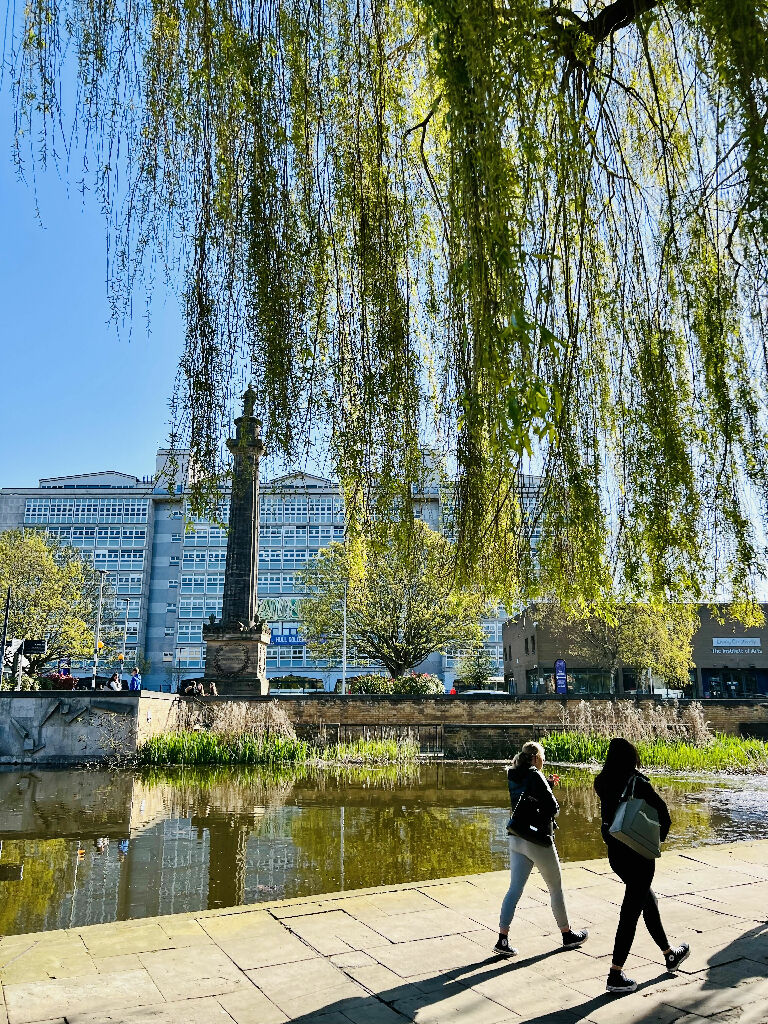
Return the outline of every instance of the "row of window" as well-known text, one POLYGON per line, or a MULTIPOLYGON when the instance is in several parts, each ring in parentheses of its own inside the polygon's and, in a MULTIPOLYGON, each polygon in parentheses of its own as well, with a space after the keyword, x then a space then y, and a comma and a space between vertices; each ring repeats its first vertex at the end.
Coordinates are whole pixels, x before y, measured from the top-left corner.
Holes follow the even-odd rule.
POLYGON ((199 575, 188 575, 182 574, 180 581, 180 593, 185 594, 193 594, 212 593, 219 594, 223 593, 225 577, 223 573, 215 573, 217 574, 199 575))
POLYGON ((123 522, 147 522, 149 501, 140 499, 67 499, 27 498, 25 505, 25 524, 46 523, 78 523, 123 522))
MULTIPOLYGON (((183 619, 207 619, 213 614, 218 619, 222 614, 222 599, 212 596, 203 598, 204 597, 181 598, 178 603, 178 618, 183 619)), ((176 612, 176 603, 167 603, 167 613, 176 612)))
POLYGON ((118 549, 96 549, 95 551, 83 554, 83 558, 88 561, 92 561, 94 568, 103 570, 134 569, 140 570, 144 567, 144 550, 118 549))
POLYGON ((139 619, 141 598, 129 598, 124 600, 115 599, 113 605, 116 617, 121 622, 124 620, 127 608, 127 617, 130 619, 139 619))
POLYGON ((144 547, 146 542, 146 528, 130 527, 107 527, 85 526, 66 527, 48 526, 45 532, 52 537, 56 538, 62 545, 78 547, 113 547, 117 546, 128 547, 144 547))
POLYGON ((172 534, 172 541, 183 541, 185 547, 204 547, 213 546, 226 547, 227 541, 227 534, 224 528, 216 526, 207 526, 201 527, 197 526, 193 529, 183 533, 179 532, 172 534))
MULTIPOLYGON (((318 669, 341 668, 340 662, 331 662, 327 660, 317 660, 308 656, 303 645, 294 647, 268 647, 267 652, 267 668, 293 668, 306 667, 318 669)), ((205 646, 183 646, 176 647, 175 659, 178 668, 203 668, 205 661, 205 646)), ((348 670, 375 667, 376 663, 364 658, 358 658, 354 651, 350 651, 348 659, 348 670)))
POLYGON ((316 552, 305 549, 274 549, 259 547, 259 569, 300 568, 305 567, 309 560, 315 557, 316 552))
POLYGON ((260 524, 283 523, 344 523, 343 503, 341 497, 311 497, 264 495, 260 498, 260 524))
POLYGON ((291 548, 312 547, 316 548, 328 546, 332 541, 343 542, 344 538, 344 526, 312 525, 272 526, 267 525, 260 528, 259 539, 259 547, 284 547, 291 548))
POLYGON ((178 556, 171 556, 170 565, 181 565, 183 569, 192 569, 200 571, 208 570, 224 570, 226 563, 226 550, 196 551, 184 550, 180 560, 178 556))

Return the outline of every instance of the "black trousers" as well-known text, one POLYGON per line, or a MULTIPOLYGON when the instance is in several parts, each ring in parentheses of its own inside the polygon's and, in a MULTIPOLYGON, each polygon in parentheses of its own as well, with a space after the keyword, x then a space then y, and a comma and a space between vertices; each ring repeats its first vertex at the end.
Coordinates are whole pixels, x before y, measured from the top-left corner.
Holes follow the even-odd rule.
POLYGON ((608 840, 608 857, 611 868, 625 884, 626 888, 621 908, 613 953, 613 964, 623 967, 629 954, 635 936, 637 924, 641 914, 652 938, 662 951, 670 947, 660 916, 657 899, 651 888, 655 870, 655 861, 644 858, 616 840, 608 840))

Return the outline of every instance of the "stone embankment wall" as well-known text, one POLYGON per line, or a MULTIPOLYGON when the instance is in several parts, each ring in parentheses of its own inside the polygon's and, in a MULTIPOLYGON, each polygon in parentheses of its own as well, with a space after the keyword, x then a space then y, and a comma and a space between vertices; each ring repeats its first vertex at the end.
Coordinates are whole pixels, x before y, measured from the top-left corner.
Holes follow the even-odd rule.
POLYGON ((39 692, 4 692, 0 694, 0 765, 60 765, 99 762, 135 751, 139 742, 154 734, 174 728, 178 701, 175 696, 147 691, 137 695, 126 691, 113 694, 106 691, 43 691, 39 692))
MULTIPOLYGON (((500 697, 456 697, 410 698, 405 697, 315 695, 278 698, 300 736, 313 740, 342 740, 365 736, 412 736, 426 753, 439 751, 452 758, 504 758, 512 755, 526 739, 537 738, 562 725, 565 710, 573 712, 578 701, 552 698, 500 697)), ((0 693, 0 764, 53 765, 106 761, 120 753, 131 753, 148 737, 176 728, 185 698, 154 692, 109 694, 104 691, 50 691, 34 693, 0 693)), ((768 701, 728 700, 703 702, 705 716, 713 730, 724 733, 768 736, 768 701)), ((259 703, 277 698, 221 698, 204 699, 216 704, 249 699, 259 703)), ((611 703, 611 698, 590 698, 592 706, 611 703)), ((643 698, 636 702, 641 705, 654 698, 643 698)))
MULTIPOLYGON (((580 699, 512 697, 432 697, 419 698, 352 695, 344 697, 333 695, 319 696, 280 697, 282 706, 298 729, 332 725, 377 727, 382 726, 521 726, 528 725, 558 727, 562 724, 566 705, 572 714, 580 699)), ((705 716, 714 731, 738 735, 742 726, 768 726, 768 700, 707 700, 702 702, 705 716)), ((587 699, 593 709, 614 703, 616 699, 595 697, 587 699)), ((651 703, 669 703, 658 698, 646 697, 634 699, 638 707, 651 703)), ((680 701, 678 706, 682 711, 691 701, 680 701)), ((618 700, 633 700, 625 697, 618 700)))

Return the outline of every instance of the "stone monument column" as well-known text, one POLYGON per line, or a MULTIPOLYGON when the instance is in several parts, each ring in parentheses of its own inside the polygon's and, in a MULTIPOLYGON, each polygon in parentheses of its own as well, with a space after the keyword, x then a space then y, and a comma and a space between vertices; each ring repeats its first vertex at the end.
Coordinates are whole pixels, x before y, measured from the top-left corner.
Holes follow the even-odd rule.
POLYGON ((259 462, 264 450, 260 432, 261 425, 254 415, 256 395, 249 387, 243 395, 243 414, 235 420, 236 434, 226 443, 233 456, 233 467, 222 618, 218 623, 212 616, 209 624, 203 626, 203 638, 207 643, 205 673, 206 680, 216 682, 219 694, 242 695, 264 695, 270 690, 266 677, 266 650, 270 637, 269 629, 258 613, 259 462))

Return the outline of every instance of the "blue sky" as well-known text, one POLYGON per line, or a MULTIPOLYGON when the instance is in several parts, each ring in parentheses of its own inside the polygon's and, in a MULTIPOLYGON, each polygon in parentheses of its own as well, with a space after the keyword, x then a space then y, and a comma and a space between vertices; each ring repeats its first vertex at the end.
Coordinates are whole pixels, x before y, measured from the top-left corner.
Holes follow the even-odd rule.
POLYGON ((53 169, 37 180, 37 198, 41 217, 37 220, 34 189, 17 179, 11 156, 13 118, 6 86, 0 94, 0 309, 3 315, 0 324, 0 486, 35 486, 39 477, 115 468, 141 476, 154 471, 154 453, 167 436, 168 402, 185 331, 176 296, 159 287, 152 301, 151 334, 143 320, 141 301, 130 330, 118 331, 110 321, 107 298, 105 224, 94 200, 81 197, 73 183, 67 183, 53 169))

